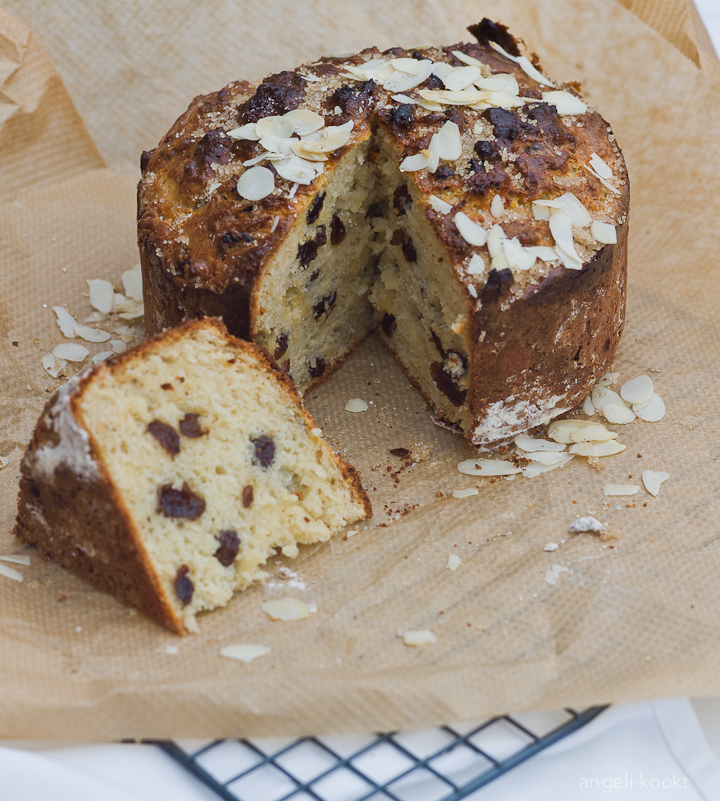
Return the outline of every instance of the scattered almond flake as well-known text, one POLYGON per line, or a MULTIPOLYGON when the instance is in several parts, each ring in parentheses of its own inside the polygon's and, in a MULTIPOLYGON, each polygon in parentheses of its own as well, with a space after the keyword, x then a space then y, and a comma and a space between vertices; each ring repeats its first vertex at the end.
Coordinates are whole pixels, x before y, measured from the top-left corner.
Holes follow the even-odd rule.
POLYGON ((659 473, 651 470, 644 470, 642 473, 642 480, 645 487, 648 492, 655 497, 659 494, 660 488, 663 482, 667 481, 671 477, 668 473, 660 471, 659 473))
POLYGON ((75 337, 75 328, 77 323, 73 316, 63 307, 59 306, 52 306, 53 310, 57 317, 57 323, 61 330, 64 336, 71 339, 75 337))
POLYGON ((347 144, 351 137, 352 133, 352 121, 349 121, 349 128, 348 123, 338 126, 331 127, 323 129, 311 139, 305 138, 298 141, 293 139, 292 150, 299 156, 304 157, 308 154, 310 155, 331 153, 347 144))
POLYGON ((430 195, 428 199, 431 206, 437 213, 442 214, 449 214, 452 210, 453 206, 448 203, 434 195, 430 195))
POLYGON ((494 92, 503 92, 513 96, 519 95, 519 86, 517 80, 514 75, 507 73, 496 73, 485 78, 481 78, 474 82, 477 88, 494 92))
POLYGON ((169 645, 165 648, 164 653, 170 655, 174 655, 178 654, 179 650, 178 646, 174 645, 169 645))
POLYGON ((495 217, 500 217, 504 212, 505 208, 503 198, 499 195, 496 194, 493 198, 490 209, 491 215, 495 217))
POLYGON ((440 76, 446 89, 453 91, 461 91, 470 86, 476 81, 482 77, 482 73, 479 67, 474 65, 470 65, 462 67, 457 67, 452 69, 443 76, 440 76))
POLYGON ((364 412, 368 410, 368 403, 363 400, 359 398, 353 398, 348 401, 345 407, 345 410, 351 412, 364 412))
POLYGON ((275 185, 273 173, 269 169, 259 166, 255 166, 250 168, 241 175, 237 184, 237 190, 240 196, 247 200, 255 201, 263 199, 269 195, 274 191, 275 185))
POLYGON ((114 289, 111 282, 101 279, 93 279, 88 281, 90 304, 96 310, 104 314, 108 314, 112 311, 113 305, 114 289))
POLYGON ((597 386, 608 387, 616 383, 620 375, 620 372, 608 372, 598 381, 597 386))
POLYGON ((270 653, 271 649, 267 646, 256 644, 237 644, 224 647, 220 650, 220 656, 237 660, 242 662, 248 664, 257 659, 270 653))
POLYGON ((84 325, 77 324, 75 328, 75 333, 77 337, 89 342, 98 343, 108 341, 112 337, 110 333, 84 325))
POLYGON ((562 461, 558 461, 557 463, 548 465, 537 462, 533 462, 532 464, 522 468, 522 473, 525 478, 533 478, 539 475, 562 467, 574 458, 574 454, 566 453, 556 454, 562 458, 562 461))
POLYGON ((299 184, 298 183, 294 183, 291 189, 288 194, 288 199, 292 199, 295 195, 299 186, 299 184))
POLYGON ((553 83, 539 72, 529 60, 527 57, 523 56, 516 57, 506 52, 501 46, 496 43, 491 41, 489 43, 491 47, 511 61, 518 64, 525 73, 534 80, 542 85, 553 86, 553 83))
POLYGON ((452 220, 461 236, 468 244, 479 247, 485 245, 487 241, 488 235, 487 231, 477 223, 469 218, 464 212, 457 212, 452 220))
POLYGON ((392 74, 387 78, 380 77, 379 81, 385 89, 391 93, 404 92, 408 91, 418 86, 427 80, 432 73, 433 66, 433 62, 428 59, 419 60, 413 59, 392 59, 390 65, 393 69, 392 74), (409 72, 408 69, 399 70, 394 67, 393 62, 409 62, 414 61, 417 66, 414 73, 409 72))
POLYGON ((402 94, 396 94, 392 95, 392 99, 400 103, 413 105, 417 104, 417 101, 410 97, 406 95, 402 94))
POLYGON ((640 489, 639 485, 625 484, 624 485, 607 483, 603 485, 603 494, 606 496, 628 496, 635 495, 640 489))
POLYGON ((476 253, 472 255, 467 267, 466 271, 468 275, 482 275, 486 269, 485 259, 481 255, 476 253))
POLYGON ((120 293, 114 293, 113 300, 113 312, 119 311, 124 306, 129 302, 128 298, 124 295, 120 293))
POLYGON ((640 419, 647 422, 657 422, 664 418, 666 411, 666 407, 662 399, 654 392, 651 399, 647 404, 641 405, 633 405, 633 410, 640 419))
POLYGON ((570 432, 570 438, 572 443, 593 442, 602 442, 617 439, 618 433, 607 430, 601 423, 592 423, 591 425, 570 432))
POLYGON ((560 463, 565 463, 567 460, 567 454, 547 451, 536 451, 534 452, 523 452, 518 454, 523 457, 522 458, 545 465, 554 465, 560 463))
POLYGON ((510 462, 498 459, 470 459, 458 463, 457 468, 459 472, 467 475, 490 476, 499 476, 516 474, 521 472, 520 468, 516 467, 510 462))
POLYGON ((80 344, 72 343, 62 343, 53 350, 53 356, 58 359, 63 359, 75 362, 81 362, 85 360, 89 354, 89 350, 80 344))
POLYGON ((12 568, 9 567, 4 564, 0 563, 0 575, 16 581, 21 582, 24 580, 22 574, 12 568))
POLYGON ((615 228, 612 224, 596 221, 592 223, 590 228, 591 234, 598 243, 603 244, 613 244, 617 243, 617 233, 615 228))
POLYGON ((121 276, 121 279, 126 296, 137 302, 143 302, 142 275, 141 265, 138 263, 133 269, 125 271, 121 276))
POLYGON ((127 347, 125 343, 121 340, 116 339, 114 340, 110 340, 110 344, 112 347, 114 353, 122 353, 126 351, 127 347))
POLYGON ((543 551, 550 552, 557 550, 559 546, 558 545, 557 543, 548 543, 543 547, 543 551))
POLYGON ((549 451, 554 452, 564 451, 566 446, 563 444, 542 439, 533 438, 525 434, 520 434, 515 437, 514 442, 516 446, 527 452, 549 451))
POLYGON ((564 419, 552 421, 548 426, 548 436, 554 441, 568 445, 574 442, 571 438, 571 434, 582 428, 595 427, 599 424, 589 421, 564 419))
POLYGON ((615 194, 620 195, 621 191, 617 189, 605 179, 600 176, 594 169, 587 164, 583 165, 583 167, 600 181, 604 186, 615 194))
POLYGON ((613 176, 612 170, 603 159, 594 152, 592 152, 589 164, 597 173, 601 177, 607 180, 611 179, 613 176))
POLYGON ((405 645, 409 647, 418 647, 424 645, 435 643, 436 639, 435 635, 429 630, 411 630, 402 632, 402 638, 405 645))
POLYGON ((603 532, 607 527, 593 516, 587 515, 577 519, 569 526, 568 531, 571 533, 594 532, 603 532))
POLYGON ((585 228, 591 225, 592 219, 590 214, 580 200, 573 194, 569 192, 556 199, 563 203, 562 211, 570 220, 572 225, 578 228, 585 228))
POLYGON ((412 172, 421 170, 428 167, 432 159, 432 153, 427 149, 415 155, 406 157, 400 165, 400 170, 404 172, 412 172))
POLYGON ((439 156, 442 160, 453 161, 459 158, 462 153, 462 146, 459 129, 456 123, 447 120, 441 127, 438 133, 439 141, 439 156))
POLYGON ((592 402, 597 411, 602 411, 606 405, 613 404, 619 406, 627 406, 627 405, 620 395, 607 387, 597 386, 592 390, 591 396, 592 402))
POLYGON ((273 221, 270 229, 270 233, 273 233, 276 229, 278 225, 279 221, 279 216, 273 217, 273 221))
POLYGON ((67 365, 67 361, 63 359, 56 359, 54 355, 48 354, 42 358, 42 366, 53 378, 57 378, 62 369, 67 365))
POLYGON ((481 61, 458 50, 456 50, 451 52, 459 60, 468 65, 474 66, 481 67, 485 66, 481 61))
POLYGON ((546 572, 545 577, 545 581, 549 584, 554 586, 556 583, 559 575, 563 572, 568 572, 568 568, 564 567, 560 565, 554 564, 550 570, 546 572))
POLYGON ((625 405, 621 405, 610 403, 604 406, 602 410, 604 416, 610 423, 623 425, 633 422, 636 417, 635 413, 625 405))
POLYGON ((448 557, 448 561, 446 567, 450 570, 454 572, 458 567, 462 565, 462 561, 458 555, 454 554, 450 554, 448 557))
POLYGON ((357 530, 352 530, 347 532, 346 533, 344 538, 346 539, 349 538, 358 534, 360 532, 357 530))
POLYGON ((304 78, 312 82, 322 82, 323 78, 322 78, 311 73, 301 73, 304 78))
MULTIPOLYGON (((267 136, 272 136, 284 139, 290 137, 295 131, 295 122, 293 118, 286 115, 282 116, 278 115, 272 115, 259 119, 255 124, 255 133, 260 138, 261 144, 263 139, 267 136)), ((324 125, 324 119, 321 118, 321 122, 314 130, 324 125)))
POLYGON ((240 127, 227 132, 227 134, 230 138, 238 140, 244 140, 257 141, 260 139, 255 130, 255 123, 249 123, 240 127))
POLYGON ((582 405, 582 409, 585 414, 589 416, 593 416, 596 412, 596 410, 592 402, 591 396, 587 396, 584 400, 582 405))
POLYGON ((588 107, 578 96, 566 91, 556 90, 554 91, 542 93, 542 98, 543 102, 553 105, 557 110, 558 114, 568 116, 583 114, 587 111, 588 107))
POLYGON ((29 566, 31 563, 29 555, 19 554, 12 554, 8 555, 0 555, 0 560, 7 562, 29 566))
POLYGON ((452 497, 459 499, 461 499, 479 494, 479 489, 472 487, 474 488, 468 488, 457 490, 452 492, 452 497))
POLYGON ((454 92, 446 90, 418 90, 418 94, 425 100, 446 105, 473 105, 488 100, 493 93, 485 91, 478 91, 466 90, 458 92, 454 92))
POLYGON ((110 315, 96 311, 94 311, 85 319, 85 323, 92 323, 103 322, 107 321, 110 317, 110 315))
POLYGON ((105 360, 111 356, 114 355, 114 351, 104 351, 94 355, 92 358, 92 362, 96 365, 101 362, 105 360))
POLYGON ((468 284, 467 287, 469 293, 473 298, 477 298, 478 297, 476 287, 472 284, 468 284))
MULTIPOLYGON (((570 257, 570 259, 576 261, 579 267, 569 267, 569 269, 581 269, 582 265, 582 260, 575 249, 573 238, 571 221, 569 217, 561 211, 551 215, 549 222, 550 230, 561 255, 564 254, 570 257)), ((567 262, 564 266, 568 267, 567 262)))
POLYGON ((646 375, 641 375, 633 379, 624 383, 620 389, 620 395, 625 402, 635 405, 642 405, 648 403, 651 399, 654 393, 654 386, 651 378, 646 375))
POLYGON ((137 319, 144 316, 144 305, 128 298, 124 303, 115 306, 115 310, 119 312, 118 316, 122 319, 129 320, 137 319))
POLYGON ((292 621, 304 619, 308 617, 310 613, 310 609, 304 602, 294 598, 287 597, 281 599, 265 601, 261 605, 262 610, 273 620, 292 621))
POLYGON ((553 261, 559 259, 558 254, 555 249, 547 246, 532 246, 526 248, 527 251, 535 255, 539 259, 545 262, 553 261))
POLYGON ((311 184, 315 179, 318 173, 318 165, 303 158, 297 156, 293 156, 275 164, 276 171, 281 177, 290 182, 296 182, 305 185, 311 184))
POLYGON ((503 249, 504 255, 509 265, 523 271, 530 270, 535 263, 536 257, 532 252, 522 246, 522 245, 516 236, 511 239, 505 239, 503 242, 503 249))
POLYGON ((316 436, 321 436, 323 432, 322 428, 317 427, 311 429, 311 433, 316 436))
POLYGON ((627 447, 613 440, 607 440, 605 441, 588 441, 576 443, 570 447, 569 452, 578 455, 590 458, 607 457, 624 451, 627 447))

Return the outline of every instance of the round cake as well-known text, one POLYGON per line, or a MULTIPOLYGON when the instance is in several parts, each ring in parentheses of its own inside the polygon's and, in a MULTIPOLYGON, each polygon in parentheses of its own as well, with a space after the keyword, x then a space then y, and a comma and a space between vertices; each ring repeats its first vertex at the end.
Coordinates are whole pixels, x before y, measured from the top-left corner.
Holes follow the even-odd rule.
POLYGON ((143 154, 138 199, 138 226, 148 335, 196 317, 221 316, 232 334, 256 342, 270 354, 303 392, 330 373, 370 331, 375 331, 441 419, 457 427, 479 448, 490 448, 573 408, 610 367, 624 323, 629 187, 624 159, 607 122, 580 96, 580 86, 549 79, 504 26, 486 19, 470 28, 474 43, 335 55, 268 77, 257 86, 238 80, 216 93, 196 98, 154 150, 143 154))

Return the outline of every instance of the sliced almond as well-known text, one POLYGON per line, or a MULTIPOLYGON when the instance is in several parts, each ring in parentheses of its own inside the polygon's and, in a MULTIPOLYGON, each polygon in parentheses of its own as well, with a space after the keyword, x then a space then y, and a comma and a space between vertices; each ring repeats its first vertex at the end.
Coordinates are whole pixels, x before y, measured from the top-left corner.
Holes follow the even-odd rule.
POLYGON ((468 66, 454 68, 452 71, 445 75, 442 79, 446 89, 452 91, 461 91, 469 86, 482 77, 480 67, 468 65, 468 66))
POLYGON ((598 411, 602 411, 604 407, 610 404, 621 406, 627 406, 620 395, 607 387, 597 386, 592 390, 591 397, 593 404, 598 411))
POLYGON ((562 461, 558 461, 557 463, 548 465, 535 462, 523 468, 522 472, 525 478, 532 478, 536 476, 562 467, 574 458, 574 454, 563 453, 556 455, 563 457, 562 461))
POLYGON ((458 471, 466 475, 489 476, 499 476, 516 474, 521 472, 520 468, 514 466, 510 462, 498 459, 470 459, 458 463, 457 467, 458 471))
POLYGON ((616 228, 612 224, 596 221, 591 224, 590 228, 591 234, 596 241, 601 244, 613 244, 617 243, 617 235, 616 228))
POLYGON ((257 644, 236 644, 224 647, 220 651, 220 655, 224 657, 237 660, 242 662, 248 664, 256 659, 266 655, 271 652, 270 648, 266 646, 257 644))
POLYGON ((62 359, 75 362, 81 362, 85 360, 89 354, 89 350, 80 344, 72 343, 62 343, 53 350, 53 356, 58 359, 62 359))
POLYGON ((87 281, 89 289, 90 301, 91 306, 98 311, 104 314, 108 314, 112 311, 114 290, 111 282, 101 279, 93 279, 87 281))
MULTIPOLYGON (((403 92, 408 91, 418 86, 427 80, 432 73, 433 63, 430 59, 424 59, 420 61, 414 60, 418 65, 417 72, 411 73, 406 70, 398 70, 393 67, 393 73, 387 78, 379 80, 385 89, 390 92, 403 92)), ((413 59, 397 59, 396 61, 410 61, 413 59)))
POLYGON ((414 630, 409 631, 404 631, 402 637, 405 645, 411 647, 418 647, 424 645, 431 644, 436 642, 436 637, 431 631, 425 630, 414 630))
POLYGON ((505 207, 503 199, 501 196, 496 194, 493 198, 491 203, 490 210, 492 217, 500 217, 504 213, 505 207))
POLYGON ((520 454, 524 458, 543 465, 554 465, 567 462, 567 455, 568 454, 548 451, 537 451, 533 452, 528 452, 520 454))
POLYGON ((114 351, 104 351, 93 355, 92 360, 93 364, 97 364, 105 360, 114 355, 114 351))
POLYGON ((575 454, 586 457, 607 457, 624 451, 627 447, 613 440, 607 440, 605 441, 591 441, 581 442, 574 444, 570 447, 569 452, 575 454))
POLYGON ((29 566, 31 562, 30 556, 25 554, 11 554, 7 555, 0 555, 0 559, 1 561, 29 566))
POLYGON ((458 555, 454 554, 450 554, 448 557, 447 568, 454 572, 458 567, 462 565, 462 561, 458 555))
POLYGON ((577 519, 568 528, 569 533, 597 532, 598 533, 605 530, 607 527, 593 516, 589 515, 577 519))
POLYGON ((463 239, 471 245, 479 247, 486 244, 488 235, 486 230, 477 223, 472 220, 463 212, 458 212, 453 219, 458 231, 463 239))
POLYGON ((453 207, 448 203, 434 195, 429 195, 428 201, 430 205, 437 213, 445 215, 450 213, 453 207))
POLYGON ((310 161, 297 156, 293 156, 290 158, 276 163, 275 167, 278 174, 287 181, 304 185, 308 185, 313 182, 318 173, 315 165, 310 161))
POLYGON ((644 470, 642 476, 643 484, 648 492, 655 497, 659 494, 661 485, 670 478, 669 474, 663 471, 658 472, 650 470, 644 470))
POLYGON ((228 136, 233 139, 240 140, 258 141, 260 137, 256 132, 255 127, 255 123, 249 123, 238 128, 232 130, 228 132, 228 136))
POLYGON ((624 485, 607 483, 603 485, 603 494, 606 496, 631 496, 637 494, 640 488, 639 485, 625 484, 624 485))
POLYGON ((601 177, 607 180, 611 179, 613 176, 613 171, 602 158, 593 152, 590 159, 589 164, 597 173, 601 177))
POLYGON ((417 154, 405 158, 400 165, 400 170, 404 172, 412 172, 421 170, 426 168, 429 166, 432 159, 432 153, 427 149, 417 154))
POLYGON ((14 569, 7 566, 7 565, 0 563, 0 575, 5 577, 19 582, 23 582, 23 575, 14 569))
POLYGON ((604 416, 610 423, 617 424, 627 424, 633 422, 636 417, 635 413, 624 404, 621 405, 612 403, 608 403, 603 407, 602 412, 604 416))
POLYGON ((503 241, 503 252, 510 267, 515 268, 521 271, 526 271, 532 268, 536 261, 536 257, 534 253, 522 246, 517 237, 503 241))
POLYGON ((75 328, 77 323, 73 316, 63 307, 59 306, 52 306, 54 312, 55 312, 57 319, 57 323, 63 334, 66 338, 75 338, 75 328))
POLYGON ((468 275, 480 275, 484 273, 486 269, 485 259, 479 254, 473 254, 468 264, 466 271, 468 275))
POLYGON ((548 425, 548 436, 556 442, 568 445, 574 443, 570 435, 582 428, 595 427, 597 424, 590 421, 580 420, 570 420, 565 419, 553 421, 548 425))
POLYGON ((462 146, 458 124, 451 121, 446 121, 441 127, 438 133, 439 139, 439 155, 440 159, 448 161, 453 161, 459 158, 462 153, 462 146))
POLYGON ((633 405, 633 410, 640 419, 647 422, 657 422, 664 418, 666 411, 666 407, 662 399, 654 392, 650 401, 643 405, 633 405))
POLYGON ((485 78, 481 78, 474 82, 479 89, 494 92, 504 92, 508 94, 517 96, 519 93, 519 86, 517 80, 514 75, 507 73, 496 73, 485 78))
POLYGON ((557 452, 564 451, 566 446, 562 443, 552 442, 548 440, 533 438, 525 434, 521 434, 515 437, 514 442, 516 446, 527 452, 533 452, 544 451, 557 452))
POLYGON ((363 412, 367 411, 369 407, 367 402, 359 398, 353 398, 346 403, 345 410, 349 412, 363 412))
POLYGON ((240 177, 237 183, 237 188, 238 194, 246 200, 255 201, 263 199, 272 193, 275 187, 274 176, 270 170, 264 167, 256 166, 245 171, 240 177))
POLYGON ((111 337, 111 334, 105 331, 87 326, 78 324, 75 328, 76 336, 86 341, 96 343, 108 341, 111 337))
POLYGON ((617 438, 618 434, 610 431, 600 424, 593 424, 591 425, 574 431, 570 433, 570 437, 573 443, 588 442, 603 442, 617 438))
POLYGON ((620 395, 626 403, 641 405, 646 404, 651 400, 654 393, 654 386, 651 378, 646 375, 640 375, 633 379, 624 383, 620 389, 620 395))
POLYGON ((288 621, 292 621, 304 619, 308 617, 310 613, 309 607, 304 602, 294 598, 287 597, 285 598, 266 601, 261 604, 262 609, 272 620, 288 621))
POLYGON ((596 410, 592 401, 591 396, 587 396, 584 400, 582 405, 582 409, 585 414, 589 416, 593 416, 596 412, 596 410))
POLYGON ((459 499, 461 499, 479 494, 479 490, 476 488, 467 488, 458 490, 452 492, 452 497, 459 499))
POLYGON ((578 96, 566 91, 556 90, 554 91, 542 93, 543 102, 553 105, 561 116, 573 116, 586 113, 588 107, 578 96))
POLYGON ((263 139, 268 136, 272 136, 280 138, 289 138, 295 131, 295 124, 294 120, 286 115, 281 116, 277 115, 273 115, 258 120, 255 124, 255 133, 260 138, 261 144, 263 139))
POLYGON ((578 228, 584 228, 591 225, 592 219, 588 211, 579 199, 572 193, 568 192, 556 199, 564 204, 561 211, 569 217, 572 225, 578 228))

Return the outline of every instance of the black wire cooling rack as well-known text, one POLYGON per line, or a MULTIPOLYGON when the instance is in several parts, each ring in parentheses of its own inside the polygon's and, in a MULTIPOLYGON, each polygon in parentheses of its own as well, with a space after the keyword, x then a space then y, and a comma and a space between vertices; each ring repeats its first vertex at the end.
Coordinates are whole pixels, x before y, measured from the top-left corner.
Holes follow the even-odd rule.
POLYGON ((216 740, 199 745, 186 741, 150 741, 174 759, 225 801, 418 801, 456 801, 465 798, 559 740, 588 723, 607 707, 598 705, 579 712, 569 709, 548 713, 532 713, 498 716, 479 723, 461 724, 414 732, 397 732, 372 736, 354 736, 306 737, 293 740, 270 738, 243 740, 216 740))

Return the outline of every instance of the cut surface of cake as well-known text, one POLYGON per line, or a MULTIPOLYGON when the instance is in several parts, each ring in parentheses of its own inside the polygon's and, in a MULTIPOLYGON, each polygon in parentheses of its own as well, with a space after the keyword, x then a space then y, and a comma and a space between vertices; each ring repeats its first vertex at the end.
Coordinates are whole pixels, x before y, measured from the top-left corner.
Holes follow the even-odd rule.
POLYGON ((226 605, 233 594, 265 576, 262 566, 273 553, 296 556, 299 544, 321 542, 346 525, 372 513, 357 473, 329 449, 291 382, 258 347, 230 336, 220 320, 206 319, 172 329, 68 381, 47 405, 23 461, 16 535, 73 572, 178 633, 196 630, 196 613, 226 605))
POLYGON ((257 87, 238 80, 217 93, 197 98, 153 151, 143 155, 138 202, 138 224, 148 334, 201 315, 222 315, 232 333, 262 345, 293 378, 302 393, 329 374, 370 330, 374 329, 440 417, 460 428, 474 445, 487 449, 576 406, 610 366, 624 325, 629 183, 621 151, 607 122, 580 96, 578 84, 562 84, 546 76, 504 26, 485 20, 469 29, 478 41, 442 47, 367 49, 353 56, 331 57, 268 77, 257 87))

